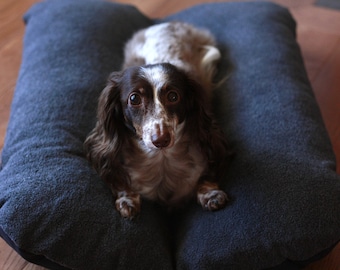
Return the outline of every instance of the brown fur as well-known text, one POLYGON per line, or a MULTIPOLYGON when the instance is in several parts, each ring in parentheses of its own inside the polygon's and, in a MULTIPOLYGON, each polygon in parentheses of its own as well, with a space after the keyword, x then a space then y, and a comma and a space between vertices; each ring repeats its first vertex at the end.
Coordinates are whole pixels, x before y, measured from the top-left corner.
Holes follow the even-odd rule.
MULTIPOLYGON (((126 59, 124 71, 112 73, 107 85, 100 96, 97 115, 98 120, 95 127, 86 140, 85 144, 89 160, 100 175, 110 186, 116 198, 116 207, 123 217, 131 218, 140 212, 140 197, 157 201, 171 207, 181 205, 196 193, 196 198, 203 208, 212 211, 224 207, 227 201, 227 195, 219 189, 217 184, 219 172, 229 154, 229 150, 225 137, 216 123, 211 112, 209 94, 206 86, 202 85, 206 80, 197 81, 191 72, 187 72, 183 66, 176 67, 172 64, 166 63, 159 63, 134 67, 128 67, 133 63, 143 63, 147 61, 138 54, 139 50, 135 42, 147 42, 143 31, 136 34, 126 46, 126 59)), ((193 63, 189 62, 187 66, 194 64, 205 56, 200 55, 193 63)), ((178 24, 169 25, 171 31, 178 28, 178 24)), ((188 29, 197 35, 201 32, 197 30, 188 29)), ((207 37, 205 31, 202 36, 207 37)))

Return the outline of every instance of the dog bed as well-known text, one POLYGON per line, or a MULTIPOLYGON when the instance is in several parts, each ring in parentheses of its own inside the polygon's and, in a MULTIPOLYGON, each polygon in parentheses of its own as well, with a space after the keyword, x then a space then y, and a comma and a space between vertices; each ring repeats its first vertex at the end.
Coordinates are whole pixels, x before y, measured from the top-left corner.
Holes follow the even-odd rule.
POLYGON ((330 142, 306 74, 298 45, 295 38, 295 22, 287 10, 275 4, 264 2, 234 3, 219 3, 199 5, 160 20, 151 20, 131 6, 92 0, 51 0, 37 4, 25 15, 26 29, 22 63, 13 100, 11 114, 2 155, 0 178, 0 235, 25 259, 52 269, 292 269, 304 266, 330 251, 340 238, 340 178, 335 171, 335 161, 330 142), (84 155, 83 141, 95 123, 97 100, 110 72, 121 69, 123 46, 135 31, 153 24, 172 20, 184 21, 210 30, 215 35, 222 54, 217 80, 227 78, 215 92, 214 101, 215 112, 235 153, 221 186, 233 199, 225 209, 215 212, 204 211, 193 201, 178 212, 169 214, 156 203, 143 201, 141 215, 132 221, 121 218, 114 208, 111 192, 88 163, 84 155))

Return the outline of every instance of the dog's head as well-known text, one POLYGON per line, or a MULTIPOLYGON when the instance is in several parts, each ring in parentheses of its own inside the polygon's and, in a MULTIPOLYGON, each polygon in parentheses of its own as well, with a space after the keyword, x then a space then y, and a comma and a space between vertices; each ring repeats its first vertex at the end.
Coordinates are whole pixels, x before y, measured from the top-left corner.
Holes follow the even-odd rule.
POLYGON ((111 74, 110 80, 108 85, 104 90, 100 102, 98 106, 109 109, 100 115, 107 119, 105 126, 108 128, 108 133, 114 126, 123 121, 120 125, 133 132, 147 149, 163 149, 172 147, 182 134, 185 124, 192 114, 196 113, 194 97, 199 95, 201 100, 205 100, 200 87, 183 72, 179 70, 172 64, 165 64, 149 65, 129 68, 123 71, 111 74), (116 111, 114 120, 106 114, 112 111, 116 111), (116 98, 109 98, 113 96, 116 98))
POLYGON ((226 153, 226 145, 224 137, 211 116, 209 109, 209 101, 203 88, 186 74, 170 64, 163 64, 150 65, 128 68, 120 72, 115 72, 111 74, 108 84, 103 91, 99 99, 96 126, 88 137, 85 142, 89 160, 103 178, 109 181, 112 178, 118 179, 115 183, 116 187, 129 182, 129 175, 121 166, 123 149, 133 155, 136 150, 133 146, 137 140, 140 146, 146 151, 154 151, 172 149, 185 133, 186 140, 200 148, 211 164, 225 157, 226 153))

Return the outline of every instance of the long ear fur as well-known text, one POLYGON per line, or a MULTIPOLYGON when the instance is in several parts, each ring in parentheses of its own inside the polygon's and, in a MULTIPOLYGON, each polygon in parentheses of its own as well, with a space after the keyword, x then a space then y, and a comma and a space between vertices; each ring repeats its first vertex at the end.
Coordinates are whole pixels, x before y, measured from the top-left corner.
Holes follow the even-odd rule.
POLYGON ((205 91, 200 84, 193 80, 190 81, 192 93, 191 98, 192 98, 191 103, 192 112, 188 113, 189 119, 188 132, 191 132, 191 137, 197 141, 203 153, 208 159, 209 164, 208 171, 208 175, 215 178, 219 173, 225 163, 230 157, 232 153, 224 133, 218 125, 211 111, 210 99, 207 96, 205 91))
POLYGON ((104 181, 105 180, 110 185, 112 190, 117 191, 129 189, 128 188, 130 180, 128 174, 122 167, 122 148, 125 143, 127 143, 129 131, 124 124, 124 119, 120 97, 120 82, 122 74, 118 72, 111 74, 107 85, 101 93, 98 104, 97 117, 97 122, 95 127, 91 132, 84 143, 88 159, 104 181))

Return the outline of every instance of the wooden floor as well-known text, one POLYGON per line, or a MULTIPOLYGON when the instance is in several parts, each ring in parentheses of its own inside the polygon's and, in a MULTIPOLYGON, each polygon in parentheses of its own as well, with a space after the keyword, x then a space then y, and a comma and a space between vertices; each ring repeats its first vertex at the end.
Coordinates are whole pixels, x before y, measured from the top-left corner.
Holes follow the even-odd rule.
MULTIPOLYGON (((340 11, 323 8, 314 5, 315 0, 273 0, 276 2, 288 7, 298 23, 298 40, 301 47, 309 77, 311 81, 317 99, 337 157, 338 173, 340 173, 340 11)), ((22 43, 24 28, 21 18, 23 14, 36 0, 0 0, 0 149, 2 148, 9 115, 11 101, 21 59, 22 43)), ((209 2, 217 2, 206 0, 131 0, 123 0, 118 2, 133 4, 146 14, 152 17, 161 17, 198 3, 209 2)), ((5 270, 32 270, 45 269, 27 262, 15 253, 4 241, 0 239, 0 269, 5 270)), ((331 254, 322 260, 315 263, 306 269, 310 270, 340 270, 340 243, 331 254)))

